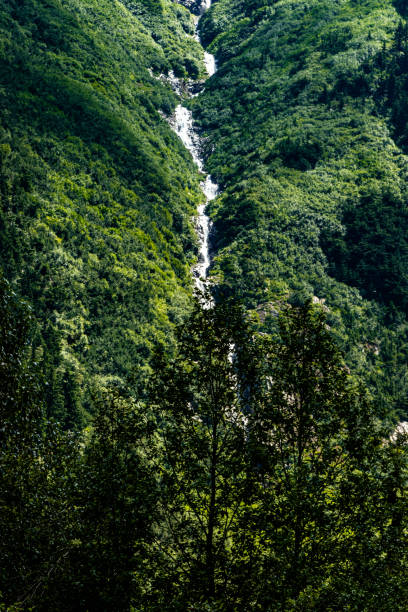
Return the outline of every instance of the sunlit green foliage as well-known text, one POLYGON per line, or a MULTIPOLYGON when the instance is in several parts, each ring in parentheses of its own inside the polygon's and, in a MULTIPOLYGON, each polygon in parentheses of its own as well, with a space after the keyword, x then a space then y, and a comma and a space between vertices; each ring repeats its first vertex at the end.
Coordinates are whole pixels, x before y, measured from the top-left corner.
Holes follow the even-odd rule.
MULTIPOLYGON (((405 56, 395 52, 395 34, 400 18, 391 0, 344 1, 326 0, 293 0, 245 2, 238 0, 218 0, 201 21, 202 38, 218 59, 218 71, 195 102, 195 116, 205 136, 208 167, 224 191, 211 206, 217 251, 212 270, 220 293, 242 297, 250 308, 256 309, 268 328, 269 313, 275 301, 311 297, 325 301, 331 313, 330 322, 348 356, 348 363, 371 383, 379 400, 384 399, 403 415, 407 410, 406 360, 408 327, 406 322, 408 289, 406 271, 408 250, 406 208, 408 176, 408 160, 399 147, 405 133, 395 127, 393 116, 406 117, 406 106, 387 112, 394 96, 382 99, 389 64, 398 63, 400 75, 405 56), (376 68, 383 57, 383 71, 376 68)), ((399 76, 398 91, 404 91, 404 77, 399 76)), ((402 47, 406 36, 401 29, 399 36, 402 47)))
POLYGON ((0 7, 0 513, 0 610, 158 610, 275 610, 280 612, 346 610, 404 612, 408 609, 407 568, 407 435, 397 436, 386 417, 408 412, 408 292, 407 137, 408 30, 396 12, 407 13, 401 0, 218 0, 202 21, 202 39, 218 57, 219 71, 191 103, 203 132, 208 166, 224 191, 210 206, 215 223, 213 279, 217 281, 215 304, 191 304, 191 267, 197 252, 192 217, 201 197, 197 169, 166 121, 178 100, 163 78, 171 71, 186 80, 203 77, 202 49, 193 37, 193 22, 186 8, 170 0, 9 0, 0 7), (221 299, 231 295, 242 299, 242 305, 221 299), (369 392, 357 379, 364 375, 369 392))
POLYGON ((191 287, 190 269, 196 253, 196 239, 191 220, 200 199, 199 178, 194 164, 163 116, 174 109, 177 99, 171 88, 156 77, 170 70, 193 78, 203 71, 202 52, 197 42, 185 34, 192 31, 192 18, 185 8, 166 0, 159 2, 121 2, 106 0, 33 0, 25 1, 11 0, 0 7, 0 265, 17 290, 31 301, 40 327, 35 343, 48 383, 46 398, 49 412, 68 424, 72 422, 79 403, 89 407, 89 388, 124 379, 133 372, 133 379, 144 378, 153 341, 168 342, 172 322, 178 321, 187 308, 191 287))

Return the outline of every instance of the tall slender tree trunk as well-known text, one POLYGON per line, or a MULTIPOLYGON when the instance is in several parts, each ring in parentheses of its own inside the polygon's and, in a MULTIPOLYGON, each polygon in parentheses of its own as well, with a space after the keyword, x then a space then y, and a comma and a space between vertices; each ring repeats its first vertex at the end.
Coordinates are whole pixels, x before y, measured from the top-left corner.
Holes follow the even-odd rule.
POLYGON ((216 442, 217 430, 217 425, 214 419, 212 430, 212 445, 210 471, 210 499, 207 530, 206 553, 207 592, 209 598, 215 597, 215 571, 214 548, 214 533, 216 514, 216 476, 217 454, 217 446, 216 442))

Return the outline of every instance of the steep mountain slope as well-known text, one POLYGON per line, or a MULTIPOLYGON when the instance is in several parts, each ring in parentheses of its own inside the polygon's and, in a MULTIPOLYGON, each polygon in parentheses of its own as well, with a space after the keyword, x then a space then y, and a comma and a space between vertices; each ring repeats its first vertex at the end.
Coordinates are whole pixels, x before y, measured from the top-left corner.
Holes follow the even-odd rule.
MULTIPOLYGON (((171 327, 187 311, 191 289, 191 267, 198 252, 191 218, 202 200, 197 169, 163 116, 171 113, 178 101, 162 75, 199 79, 204 76, 203 51, 194 37, 193 20, 185 5, 197 12, 197 3, 144 0, 107 1, 9 0, 0 10, 0 156, 0 264, 18 293, 30 299, 39 322, 35 359, 41 362, 47 385, 48 410, 69 423, 78 420, 81 406, 87 407, 90 390, 131 377, 137 386, 147 371, 151 346, 157 341, 171 344, 171 327)), ((330 310, 330 323, 354 371, 368 380, 380 401, 404 415, 408 410, 408 378, 407 374, 408 242, 406 128, 405 65, 408 49, 406 28, 399 26, 401 5, 387 0, 304 0, 253 0, 218 0, 200 22, 202 40, 218 58, 218 71, 191 104, 204 137, 208 167, 224 193, 212 204, 215 256, 212 272, 219 294, 235 295, 258 312, 265 330, 274 327, 274 302, 312 297, 324 301, 330 310)))
POLYGON ((120 380, 134 372, 137 381, 144 374, 153 340, 168 342, 171 324, 185 312, 191 292, 191 269, 197 250, 192 218, 202 197, 196 167, 165 119, 175 106, 178 98, 159 76, 171 70, 177 75, 192 78, 204 74, 203 50, 191 35, 194 31, 191 13, 171 0, 127 2, 104 0, 9 0, 0 7, 0 265, 18 292, 30 300, 39 323, 36 359, 41 360, 48 385, 48 411, 68 421, 77 419, 81 404, 86 403, 87 389, 120 380))
POLYGON ((390 0, 295 0, 267 1, 219 0, 202 20, 202 40, 217 57, 219 69, 195 104, 195 116, 200 125, 207 144, 208 167, 224 191, 212 207, 217 253, 212 271, 221 292, 239 296, 273 326, 273 317, 267 317, 276 300, 299 299, 308 295, 325 301, 330 310, 330 323, 347 352, 350 366, 373 383, 377 396, 402 414, 408 414, 407 378, 408 236, 407 192, 408 160, 391 136, 396 135, 381 93, 385 77, 378 65, 393 53, 395 33, 400 17, 390 0))

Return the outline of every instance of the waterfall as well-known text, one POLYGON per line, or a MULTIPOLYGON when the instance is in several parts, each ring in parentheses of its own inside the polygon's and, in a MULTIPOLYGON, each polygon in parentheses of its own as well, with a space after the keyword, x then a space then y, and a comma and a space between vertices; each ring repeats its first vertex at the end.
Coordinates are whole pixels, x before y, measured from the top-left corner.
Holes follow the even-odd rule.
MULTIPOLYGON (((199 206, 196 227, 200 245, 199 252, 199 259, 197 264, 194 268, 193 273, 195 284, 198 289, 203 290, 208 271, 210 264, 210 251, 209 238, 211 227, 211 222, 206 212, 207 204, 216 197, 218 193, 218 186, 211 180, 211 176, 207 175, 205 179, 201 183, 201 187, 206 199, 205 203, 199 206)), ((184 145, 190 152, 200 172, 204 173, 204 166, 201 154, 200 138, 193 125, 192 112, 180 104, 176 107, 174 116, 172 120, 172 126, 182 141, 184 145)), ((204 61, 209 77, 215 73, 216 69, 216 62, 214 56, 206 52, 204 54, 204 61)), ((202 0, 200 15, 210 8, 211 4, 211 0, 202 0)), ((199 17, 196 21, 196 37, 199 41, 198 28, 199 17)))

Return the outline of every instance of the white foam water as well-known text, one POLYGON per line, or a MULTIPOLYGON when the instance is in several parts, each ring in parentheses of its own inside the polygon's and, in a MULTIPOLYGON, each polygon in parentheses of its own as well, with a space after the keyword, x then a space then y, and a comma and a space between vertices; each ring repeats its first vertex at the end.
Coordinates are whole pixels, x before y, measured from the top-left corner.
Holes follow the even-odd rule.
MULTIPOLYGON (((210 175, 207 175, 204 181, 201 182, 202 190, 206 198, 206 202, 199 206, 196 227, 199 239, 199 260, 193 272, 195 283, 198 289, 203 290, 205 285, 205 281, 211 261, 210 258, 209 239, 211 228, 211 221, 206 213, 206 208, 209 202, 217 196, 218 192, 218 185, 213 182, 210 175)), ((173 123, 173 127, 185 146, 190 152, 194 161, 202 173, 203 171, 203 161, 200 154, 200 140, 198 134, 194 129, 192 115, 191 111, 179 104, 175 111, 173 123)))
MULTIPOLYGON (((206 202, 199 206, 196 227, 200 245, 198 262, 193 270, 193 274, 196 287, 200 290, 204 290, 209 267, 211 262, 209 238, 211 230, 211 221, 206 213, 207 204, 218 195, 218 185, 213 182, 209 174, 201 184, 202 190, 206 198, 206 202)), ((194 127, 193 123, 192 112, 180 104, 176 107, 174 115, 171 121, 171 125, 182 141, 184 145, 190 152, 200 172, 204 172, 204 166, 201 154, 200 138, 194 127)), ((204 58, 205 64, 209 77, 215 73, 216 69, 216 62, 214 56, 205 51, 204 58)), ((211 0, 203 0, 201 6, 200 15, 202 15, 211 7, 211 0)), ((199 17, 196 21, 196 37, 199 41, 198 28, 199 17)))
POLYGON ((209 76, 211 76, 215 73, 217 68, 216 66, 216 62, 215 57, 207 52, 205 52, 204 55, 204 62, 209 76))

